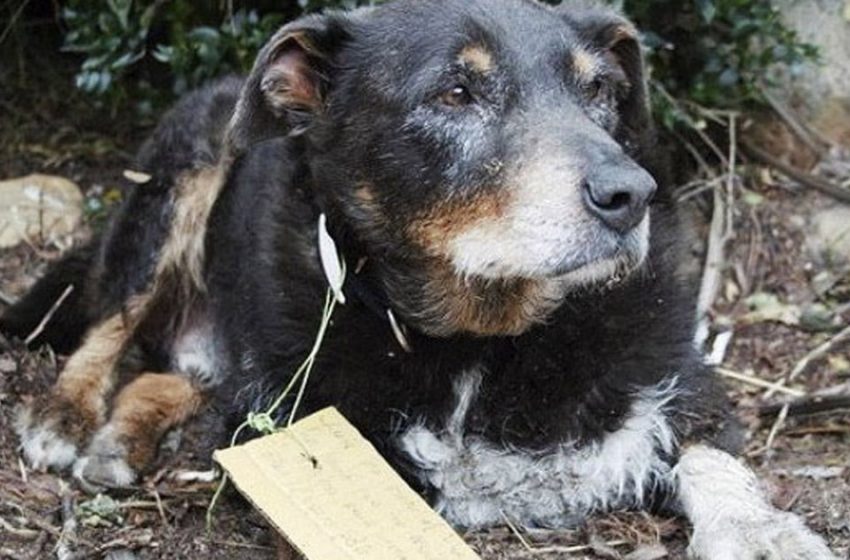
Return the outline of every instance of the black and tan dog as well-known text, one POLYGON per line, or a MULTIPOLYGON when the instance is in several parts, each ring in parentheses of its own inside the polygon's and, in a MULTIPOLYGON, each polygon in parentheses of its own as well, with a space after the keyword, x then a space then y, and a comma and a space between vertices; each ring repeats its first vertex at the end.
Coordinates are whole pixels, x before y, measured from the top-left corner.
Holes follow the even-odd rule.
POLYGON ((830 551, 796 516, 773 509, 751 472, 726 452, 733 427, 722 394, 692 345, 693 291, 677 276, 676 217, 656 165, 640 48, 633 26, 599 6, 569 3, 557 9, 529 0, 401 0, 379 8, 304 18, 282 28, 264 48, 248 80, 228 79, 187 97, 165 118, 141 152, 139 166, 152 179, 134 188, 104 238, 64 260, 1 320, 6 332, 27 333, 70 282, 76 287, 42 338, 73 353, 52 392, 21 413, 18 428, 25 457, 35 466, 66 468, 88 484, 127 485, 153 460, 160 437, 211 398, 230 407, 236 418, 273 400, 313 344, 327 287, 316 245, 321 214, 351 272, 343 290, 348 302, 336 312, 298 414, 335 404, 456 526, 481 527, 509 519, 525 525, 563 526, 613 508, 667 507, 680 511, 693 522, 692 556, 711 560, 830 559, 830 551), (116 366, 129 348, 141 350, 147 370, 123 385, 116 382, 116 366))

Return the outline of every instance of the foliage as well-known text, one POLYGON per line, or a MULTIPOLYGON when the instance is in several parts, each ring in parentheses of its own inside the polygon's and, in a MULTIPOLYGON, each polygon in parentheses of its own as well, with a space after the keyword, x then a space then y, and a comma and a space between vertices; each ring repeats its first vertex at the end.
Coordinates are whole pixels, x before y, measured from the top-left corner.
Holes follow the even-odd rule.
POLYGON ((649 58, 655 81, 676 97, 708 107, 728 109, 740 109, 762 102, 761 88, 772 83, 772 77, 778 69, 795 73, 804 64, 817 59, 817 48, 801 41, 794 31, 785 26, 778 11, 768 0, 623 0, 623 9, 633 18, 644 33, 644 41, 650 52, 649 58))
MULTIPOLYGON (((383 0, 305 0, 240 2, 244 6, 233 12, 232 1, 198 2, 187 0, 68 0, 61 14, 66 27, 65 49, 84 56, 75 84, 80 88, 116 106, 130 98, 145 101, 148 109, 158 100, 154 92, 167 90, 177 95, 223 73, 247 71, 258 48, 281 22, 304 12, 333 7, 350 8, 383 0)), ((674 97, 710 107, 739 109, 761 101, 759 90, 777 67, 793 70, 817 55, 813 46, 802 43, 793 31, 785 26, 769 0, 611 0, 632 17, 643 31, 655 82, 674 97)), ((661 115, 670 126, 678 119, 668 99, 661 99, 661 115)))

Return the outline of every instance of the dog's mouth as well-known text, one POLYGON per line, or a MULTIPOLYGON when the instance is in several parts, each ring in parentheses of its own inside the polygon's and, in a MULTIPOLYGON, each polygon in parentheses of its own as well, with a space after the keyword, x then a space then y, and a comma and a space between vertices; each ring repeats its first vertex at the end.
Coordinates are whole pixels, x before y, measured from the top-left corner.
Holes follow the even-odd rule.
POLYGON ((549 273, 544 277, 560 279, 571 287, 580 287, 597 284, 616 284, 624 280, 641 267, 647 258, 649 246, 649 220, 648 216, 633 230, 611 243, 603 243, 595 254, 576 258, 571 254, 565 255, 558 263, 551 267, 549 273))
POLYGON ((448 255, 439 255, 417 275, 405 274, 385 283, 388 298, 405 322, 420 331, 433 336, 446 336, 463 332, 479 336, 517 336, 543 321, 563 303, 565 297, 580 290, 613 287, 632 275, 646 259, 649 242, 649 219, 645 218, 641 224, 624 234, 606 230, 589 221, 584 223, 584 232, 573 226, 570 230, 584 236, 578 239, 563 235, 563 228, 551 228, 549 237, 539 235, 539 229, 529 223, 526 228, 521 224, 507 232, 503 229, 481 229, 479 235, 470 235, 450 247, 448 255))
POLYGON ((648 253, 649 241, 649 217, 648 213, 640 223, 625 233, 616 232, 592 221, 584 223, 582 227, 544 226, 519 224, 500 235, 487 231, 459 236, 451 247, 451 261, 458 275, 492 281, 560 279, 569 288, 626 278, 643 263, 648 253))

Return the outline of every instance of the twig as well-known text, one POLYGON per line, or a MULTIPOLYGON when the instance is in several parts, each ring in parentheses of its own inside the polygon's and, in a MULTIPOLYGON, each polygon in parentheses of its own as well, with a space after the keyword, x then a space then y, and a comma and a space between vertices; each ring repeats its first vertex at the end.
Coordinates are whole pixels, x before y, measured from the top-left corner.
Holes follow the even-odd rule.
POLYGON ((850 325, 831 338, 807 354, 799 361, 788 375, 770 386, 763 396, 764 400, 770 398, 775 392, 788 383, 794 380, 808 369, 813 362, 821 359, 838 348, 838 347, 846 342, 850 342, 850 325))
POLYGON ((8 533, 16 538, 29 540, 37 537, 40 533, 36 530, 24 528, 17 528, 7 521, 2 517, 0 517, 0 532, 8 533))
POLYGON ((783 407, 788 406, 788 414, 795 416, 800 416, 818 414, 846 409, 850 409, 850 395, 826 397, 815 397, 802 399, 786 405, 770 405, 759 410, 759 415, 764 416, 771 416, 781 411, 783 407))
POLYGON ((778 387, 774 384, 754 376, 738 372, 725 368, 717 367, 715 369, 721 376, 748 384, 756 387, 773 389, 774 388, 779 392, 797 398, 805 396, 806 392, 799 390, 790 388, 783 386, 778 387))
POLYGON ((274 551, 276 548, 267 546, 250 543, 244 543, 236 541, 226 540, 209 540, 213 544, 235 548, 239 548, 251 550, 270 551, 274 551))
POLYGON ((782 103, 772 94, 765 87, 761 87, 760 90, 764 98, 775 112, 799 139, 821 159, 827 155, 829 147, 822 144, 818 144, 815 139, 803 123, 800 122, 787 106, 782 103))
POLYGON ((9 548, 3 547, 0 550, 0 558, 4 559, 15 560, 29 560, 29 558, 9 548))
MULTIPOLYGON (((586 552, 595 550, 595 546, 591 544, 585 544, 587 545, 558 546, 532 547, 528 552, 534 555, 547 554, 568 554, 586 552)), ((630 542, 626 540, 615 540, 611 541, 605 542, 603 544, 608 547, 616 547, 628 545, 630 542)))
POLYGON ((41 321, 32 332, 28 335, 24 341, 25 345, 29 345, 36 338, 41 334, 46 326, 66 299, 74 290, 74 284, 69 284, 45 315, 41 321))
MULTIPOLYGON (((732 113, 729 117, 729 127, 730 143, 729 158, 723 158, 728 167, 728 173, 725 185, 725 197, 719 188, 714 190, 714 205, 705 262, 697 304, 697 318, 700 324, 706 323, 709 311, 713 306, 719 292, 726 260, 725 254, 727 244, 733 236, 732 231, 733 225, 732 204, 734 193, 737 151, 737 137, 735 117, 732 113)), ((704 327, 697 330, 698 337, 695 341, 698 347, 702 348, 709 329, 704 327)))
POLYGON ((19 6, 17 10, 13 13, 6 28, 4 30, 2 34, 0 34, 0 46, 4 42, 6 38, 15 26, 18 20, 30 1, 31 0, 24 0, 19 6))
POLYGON ((20 456, 18 458, 18 465, 21 478, 24 484, 28 484, 28 473, 26 465, 20 456))
POLYGON ((787 403, 766 405, 759 408, 758 412, 760 416, 772 416, 780 412, 784 406, 788 406, 788 414, 795 415, 804 415, 817 414, 850 408, 850 384, 845 384, 817 392, 787 403))
MULTIPOLYGON (((539 547, 534 545, 527 540, 516 526, 504 512, 500 512, 503 520, 513 535, 516 536, 527 552, 531 553, 532 555, 558 553, 574 553, 583 552, 594 549, 594 544, 569 546, 553 546, 539 547)), ((617 540, 603 543, 606 546, 611 547, 622 546, 630 543, 624 540, 617 540)))
POLYGON ((713 172, 711 167, 696 147, 683 135, 674 129, 672 133, 676 138, 685 148, 706 176, 712 176, 713 172))
POLYGON ((169 475, 170 479, 178 482, 187 483, 199 482, 202 483, 211 483, 216 481, 220 476, 220 471, 216 468, 205 471, 176 471, 169 475))
POLYGON ((782 161, 763 150, 757 147, 750 142, 744 141, 742 145, 745 151, 752 157, 776 169, 790 178, 805 186, 819 191, 845 203, 850 203, 850 190, 841 187, 823 178, 798 169, 782 161))
POLYGON ((503 520, 510 530, 516 537, 527 551, 534 552, 534 549, 530 543, 526 539, 508 516, 503 511, 499 511, 503 519, 503 520))
POLYGON ((727 157, 717 145, 700 127, 693 119, 686 109, 682 106, 681 102, 666 90, 659 82, 652 80, 651 85, 672 105, 677 109, 690 128, 695 132, 700 139, 726 167, 728 165, 727 157))
POLYGON ((152 493, 155 499, 157 510, 159 514, 161 520, 164 527, 168 528, 170 526, 161 497, 158 491, 154 487, 152 493))
MULTIPOLYGON (((700 322, 705 321, 711 308, 715 301, 721 284, 723 268, 725 263, 725 247, 729 239, 728 226, 726 222, 726 201, 720 189, 714 189, 714 206, 705 260, 697 305, 697 317, 700 322)), ((698 347, 702 347, 704 340, 697 340, 698 347)))
POLYGON ((725 175, 719 175, 709 179, 700 179, 684 185, 678 188, 676 192, 676 202, 684 202, 707 191, 715 188, 726 180, 725 175))
POLYGON ((57 543, 55 548, 56 554, 58 560, 74 560, 79 557, 74 551, 72 544, 76 539, 77 522, 74 511, 73 495, 68 487, 63 484, 62 508, 63 526, 57 543))
POLYGON ((88 558, 95 557, 107 551, 115 549, 133 549, 150 546, 153 539, 153 533, 151 529, 144 529, 138 533, 129 535, 125 537, 121 537, 108 541, 97 546, 92 552, 92 554, 82 555, 81 558, 88 558))
POLYGON ((772 426, 767 438, 764 451, 768 451, 772 448, 774 441, 785 422, 791 405, 786 403, 780 410, 772 426))
MULTIPOLYGON (((35 512, 23 506, 17 502, 13 494, 7 492, 0 488, 0 500, 5 503, 12 504, 18 509, 28 522, 42 530, 58 538, 62 534, 61 530, 44 520, 35 512)), ((69 540, 90 547, 94 546, 90 543, 78 538, 69 538, 69 540)))

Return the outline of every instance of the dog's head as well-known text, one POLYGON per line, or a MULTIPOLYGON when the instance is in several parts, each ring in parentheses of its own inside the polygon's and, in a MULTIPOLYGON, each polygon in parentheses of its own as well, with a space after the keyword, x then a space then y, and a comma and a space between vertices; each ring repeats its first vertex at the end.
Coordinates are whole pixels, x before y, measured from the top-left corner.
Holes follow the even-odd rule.
POLYGON ((399 0, 379 8, 309 17, 285 26, 262 51, 246 86, 230 132, 230 144, 237 153, 261 139, 287 134, 301 138, 317 192, 333 221, 343 221, 377 264, 380 280, 393 305, 412 323, 430 333, 518 334, 546 316, 571 290, 625 275, 639 266, 647 254, 649 231, 648 207, 657 185, 636 160, 650 127, 640 47, 635 29, 617 13, 593 5, 568 3, 556 9, 530 0, 399 0))

